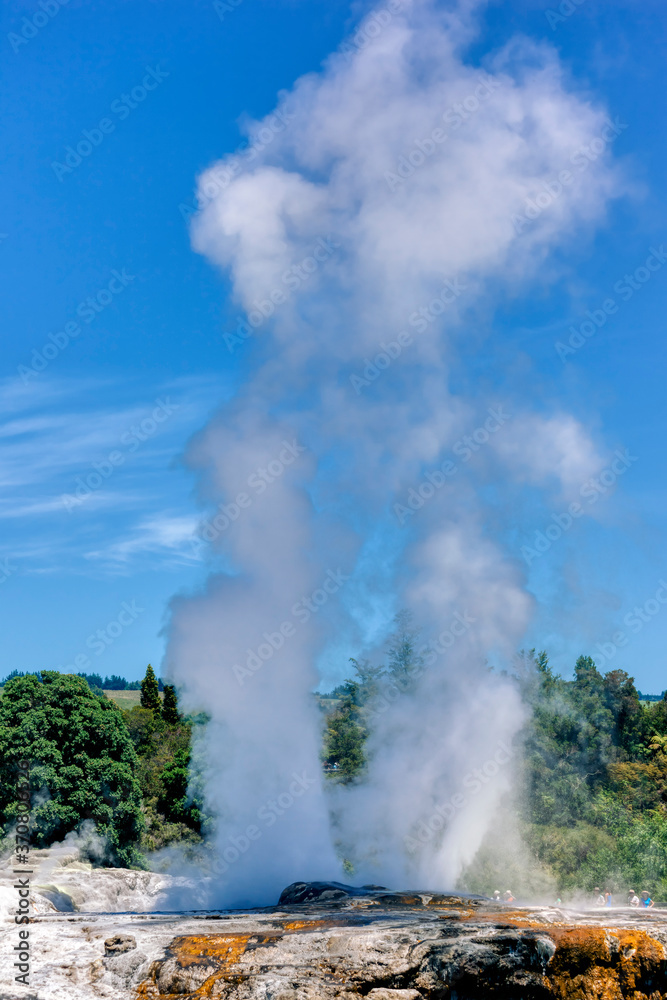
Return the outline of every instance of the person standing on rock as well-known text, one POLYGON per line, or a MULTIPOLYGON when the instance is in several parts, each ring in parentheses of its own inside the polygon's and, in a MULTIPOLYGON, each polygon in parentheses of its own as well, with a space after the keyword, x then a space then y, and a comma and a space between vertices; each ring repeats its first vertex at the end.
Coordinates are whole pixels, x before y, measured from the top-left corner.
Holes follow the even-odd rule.
POLYGON ((650 908, 654 906, 654 901, 652 900, 648 891, 644 890, 641 894, 641 906, 645 908, 650 908))
POLYGON ((629 890, 628 897, 628 904, 630 907, 637 908, 640 902, 639 898, 636 894, 635 889, 629 890))
POLYGON ((499 890, 495 890, 493 893, 493 899, 494 901, 499 903, 503 900, 501 900, 501 895, 499 890))
POLYGON ((605 897, 602 893, 599 887, 595 887, 594 892, 596 895, 595 901, 595 905, 600 906, 605 906, 605 897))
POLYGON ((503 901, 506 903, 511 903, 515 901, 515 900, 512 894, 511 890, 507 889, 503 896, 503 901))

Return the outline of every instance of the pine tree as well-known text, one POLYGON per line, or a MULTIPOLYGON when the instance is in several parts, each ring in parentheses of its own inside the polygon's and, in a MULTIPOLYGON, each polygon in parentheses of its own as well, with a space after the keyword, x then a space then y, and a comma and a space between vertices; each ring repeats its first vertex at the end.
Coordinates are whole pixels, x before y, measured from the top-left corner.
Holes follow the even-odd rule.
POLYGON ((400 610, 394 618, 394 632, 390 636, 387 643, 389 660, 387 666, 387 671, 393 682, 402 682, 404 691, 408 685, 413 686, 416 678, 420 676, 424 668, 423 656, 417 650, 420 630, 412 626, 412 616, 409 610, 400 610))
POLYGON ((168 725, 177 725, 180 720, 178 709, 176 689, 173 685, 164 685, 162 709, 162 717, 168 725))
POLYGON ((155 714, 159 715, 161 706, 159 695, 158 683, 151 665, 149 664, 147 668, 145 676, 141 683, 141 708, 152 710, 155 714))

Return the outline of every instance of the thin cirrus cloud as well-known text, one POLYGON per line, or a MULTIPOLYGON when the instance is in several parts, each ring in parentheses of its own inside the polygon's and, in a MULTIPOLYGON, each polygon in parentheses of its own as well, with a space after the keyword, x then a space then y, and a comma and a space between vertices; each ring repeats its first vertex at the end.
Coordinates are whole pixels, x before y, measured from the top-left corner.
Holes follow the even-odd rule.
POLYGON ((133 565, 152 568, 163 563, 189 565, 192 561, 183 536, 196 528, 187 474, 178 461, 189 436, 226 393, 215 376, 173 380, 167 384, 118 386, 105 380, 50 380, 18 392, 15 379, 0 385, 0 402, 5 419, 0 425, 0 475, 3 485, 0 519, 8 528, 0 534, 0 552, 20 561, 22 572, 76 571, 125 572, 133 565))
POLYGON ((178 515, 170 516, 167 512, 157 516, 145 519, 133 527, 129 537, 110 544, 102 549, 86 552, 85 558, 107 566, 112 569, 130 565, 138 557, 149 555, 159 556, 173 565, 191 565, 196 562, 192 543, 199 521, 195 515, 178 515))

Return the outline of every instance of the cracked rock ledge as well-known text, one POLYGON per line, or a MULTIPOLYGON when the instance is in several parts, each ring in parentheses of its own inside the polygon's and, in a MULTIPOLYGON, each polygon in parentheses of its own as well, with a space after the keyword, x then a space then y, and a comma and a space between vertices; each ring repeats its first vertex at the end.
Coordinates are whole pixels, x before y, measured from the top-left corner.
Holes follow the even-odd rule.
MULTIPOLYGON (((353 888, 334 883, 301 883, 288 887, 275 907, 243 911, 172 913, 127 913, 41 912, 31 926, 32 967, 29 989, 19 991, 32 1000, 191 1000, 222 997, 232 1000, 401 1000, 477 1000, 481 998, 589 1000, 657 1000, 667 996, 667 911, 569 910, 561 908, 504 906, 480 897, 423 892, 391 892, 378 887, 353 888)), ((2 991, 13 979, 8 958, 16 929, 4 924, 0 972, 0 999, 14 1000, 19 990, 2 991)))

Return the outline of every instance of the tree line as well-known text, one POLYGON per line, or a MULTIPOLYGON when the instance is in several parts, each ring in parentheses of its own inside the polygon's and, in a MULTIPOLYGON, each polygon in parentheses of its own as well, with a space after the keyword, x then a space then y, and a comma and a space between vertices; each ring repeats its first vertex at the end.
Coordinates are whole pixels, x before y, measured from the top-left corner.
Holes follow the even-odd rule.
MULTIPOLYGON (((521 651, 506 679, 516 686, 527 709, 527 720, 516 737, 517 780, 502 806, 504 820, 495 825, 478 858, 462 877, 460 888, 491 893, 491 883, 510 881, 524 895, 550 891, 557 895, 604 886, 616 893, 640 886, 667 901, 667 691, 660 696, 640 696, 632 677, 620 668, 601 673, 590 655, 577 658, 571 681, 552 671, 547 652, 521 651), (520 865, 512 860, 519 840, 523 848, 520 865)), ((416 651, 421 647, 407 613, 398 614, 384 664, 372 665, 365 661, 351 660, 351 676, 322 700, 327 707, 322 756, 329 780, 345 783, 365 781, 368 740, 378 714, 389 709, 394 688, 409 693, 426 667, 416 651)))
MULTIPOLYGON (((518 778, 502 806, 505 820, 498 822, 459 887, 490 893, 495 882, 507 882, 526 895, 545 885, 558 894, 604 886, 615 891, 648 888, 654 898, 667 899, 667 695, 652 701, 640 696, 629 673, 619 669, 601 673, 590 656, 578 657, 571 680, 554 673, 546 653, 533 650, 519 654, 506 680, 515 686, 529 711, 515 742, 518 778), (500 834, 504 823, 520 836, 523 854, 520 867, 511 859, 516 852, 500 834)), ((107 844, 106 864, 142 866, 144 854, 172 843, 202 844, 215 820, 205 814, 193 735, 207 718, 182 715, 174 686, 160 685, 150 664, 141 683, 140 705, 124 711, 86 678, 49 671, 11 677, 5 684, 0 703, 0 820, 7 836, 22 806, 16 796, 16 767, 21 759, 31 760, 32 840, 37 847, 49 846, 90 820, 107 844)), ((389 709, 396 687, 409 698, 427 666, 418 651, 424 648, 407 612, 398 615, 381 664, 353 658, 348 679, 327 695, 317 695, 322 711, 322 764, 329 782, 363 784, 366 778, 369 738, 379 716, 389 709)))
MULTIPOLYGON (((115 674, 103 677, 97 673, 88 674, 86 673, 78 673, 75 675, 86 680, 90 687, 95 690, 140 690, 142 681, 130 681, 120 676, 115 674)), ((25 676, 31 673, 39 679, 42 676, 40 671, 28 672, 13 670, 0 683, 0 687, 4 687, 7 682, 17 677, 25 676)), ((158 678, 158 687, 161 692, 164 686, 162 680, 158 678)))

